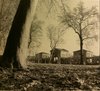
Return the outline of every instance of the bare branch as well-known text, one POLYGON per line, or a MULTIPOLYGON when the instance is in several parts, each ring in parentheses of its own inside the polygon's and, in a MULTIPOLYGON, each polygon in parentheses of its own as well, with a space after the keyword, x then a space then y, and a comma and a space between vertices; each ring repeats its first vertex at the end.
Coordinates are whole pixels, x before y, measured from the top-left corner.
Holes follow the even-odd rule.
POLYGON ((85 13, 84 11, 84 17, 83 21, 85 21, 89 19, 98 15, 96 7, 92 7, 91 9, 86 11, 85 13))
POLYGON ((82 29, 82 32, 84 30, 90 26, 94 26, 96 23, 96 21, 92 21, 92 22, 86 24, 82 29))
POLYGON ((91 37, 89 36, 88 36, 82 39, 84 40, 82 41, 90 39, 94 39, 97 40, 98 38, 98 36, 96 35, 92 36, 91 37))
POLYGON ((35 47, 34 48, 40 45, 40 41, 42 34, 41 29, 42 31, 42 22, 37 19, 36 14, 35 17, 33 19, 32 26, 31 24, 30 36, 28 44, 28 48, 33 47, 31 48, 35 47))
POLYGON ((56 28, 53 26, 49 26, 47 30, 47 36, 50 42, 50 46, 52 50, 54 48, 56 47, 60 44, 61 44, 63 40, 63 36, 66 30, 61 30, 63 29, 56 28))

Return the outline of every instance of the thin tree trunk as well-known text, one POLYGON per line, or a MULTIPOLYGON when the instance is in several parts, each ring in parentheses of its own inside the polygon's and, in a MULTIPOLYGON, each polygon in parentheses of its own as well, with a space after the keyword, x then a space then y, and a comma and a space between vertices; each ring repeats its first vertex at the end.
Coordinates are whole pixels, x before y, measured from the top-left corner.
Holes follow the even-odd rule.
POLYGON ((84 62, 83 57, 83 42, 81 38, 80 40, 80 64, 83 64, 83 60, 84 62))
POLYGON ((55 48, 51 48, 52 52, 51 50, 50 62, 48 63, 54 63, 54 54, 55 48))
POLYGON ((80 42, 80 64, 84 65, 82 64, 84 63, 83 56, 83 41, 82 34, 82 30, 81 23, 82 25, 81 19, 79 24, 80 32, 80 36, 79 34, 80 42))
POLYGON ((13 21, 11 29, 9 33, 9 37, 8 35, 6 46, 4 52, 2 62, 1 60, 0 65, 3 67, 5 67, 12 68, 10 67, 19 68, 21 67, 26 68, 26 61, 28 49, 28 43, 30 30, 31 24, 35 11, 38 0, 21 0, 19 4, 19 6, 13 21))

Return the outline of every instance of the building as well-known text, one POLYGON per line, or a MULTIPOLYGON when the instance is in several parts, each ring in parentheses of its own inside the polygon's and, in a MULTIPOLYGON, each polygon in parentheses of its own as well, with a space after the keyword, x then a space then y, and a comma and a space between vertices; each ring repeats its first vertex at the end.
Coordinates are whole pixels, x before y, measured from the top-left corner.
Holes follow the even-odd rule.
POLYGON ((51 55, 51 63, 61 63, 63 59, 65 59, 69 57, 70 57, 69 51, 65 49, 55 48, 50 51, 51 55))
POLYGON ((39 52, 41 53, 37 53, 35 56, 36 63, 48 63, 49 62, 50 54, 45 52, 39 52))
MULTIPOLYGON (((92 58, 91 60, 90 58, 93 57, 93 52, 83 49, 82 53, 84 54, 82 54, 83 60, 84 62, 82 63, 86 64, 88 62, 86 61, 92 62, 92 58), (87 60, 88 57, 89 59, 87 60)), ((73 59, 75 60, 73 60, 75 64, 80 64, 81 58, 80 50, 76 50, 78 51, 74 51, 73 54, 73 59)))
POLYGON ((35 61, 35 56, 29 56, 28 55, 27 60, 34 63, 35 61))
POLYGON ((91 65, 89 64, 93 65, 97 65, 100 64, 100 56, 94 56, 92 57, 88 57, 87 60, 87 64, 91 65))

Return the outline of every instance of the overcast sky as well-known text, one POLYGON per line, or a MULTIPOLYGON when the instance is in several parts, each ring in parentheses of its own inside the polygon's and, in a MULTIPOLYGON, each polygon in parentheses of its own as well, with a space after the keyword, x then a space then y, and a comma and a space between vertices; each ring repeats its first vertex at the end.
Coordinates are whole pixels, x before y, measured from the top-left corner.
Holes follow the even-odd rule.
MULTIPOLYGON (((50 45, 48 41, 50 40, 47 39, 46 32, 46 27, 51 24, 56 25, 57 25, 57 21, 55 15, 51 14, 53 15, 49 15, 53 17, 46 18, 45 17, 44 17, 46 13, 45 13, 46 11, 44 7, 42 8, 41 6, 41 8, 38 14, 39 14, 39 18, 40 20, 44 20, 44 18, 45 18, 45 22, 43 26, 43 36, 41 40, 42 41, 42 45, 41 45, 39 49, 38 47, 38 52, 42 52, 40 51, 44 52, 48 52, 49 54, 50 46, 50 45)), ((63 48, 69 50, 70 54, 71 53, 74 51, 79 49, 80 47, 79 48, 79 43, 77 33, 76 35, 74 31, 69 29, 70 30, 67 30, 64 36, 64 44, 60 45, 59 48, 63 48)), ((99 10, 99 0, 67 0, 67 5, 71 8, 75 7, 80 1, 83 1, 86 8, 91 8, 93 6, 97 6, 98 12, 99 10)), ((99 46, 100 42, 99 40, 95 42, 91 45, 87 47, 85 45, 84 48, 85 49, 92 51, 94 54, 94 55, 98 55, 99 53, 99 49, 100 51, 99 46)), ((97 31, 98 37, 99 35, 99 29, 98 27, 97 31)))

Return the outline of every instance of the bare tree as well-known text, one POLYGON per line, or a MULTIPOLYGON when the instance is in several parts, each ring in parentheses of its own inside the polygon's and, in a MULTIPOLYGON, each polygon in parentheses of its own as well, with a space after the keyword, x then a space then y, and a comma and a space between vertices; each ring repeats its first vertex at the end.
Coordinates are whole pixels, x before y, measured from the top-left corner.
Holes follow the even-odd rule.
POLYGON ((65 6, 62 0, 61 0, 62 2, 63 9, 62 7, 63 13, 60 17, 62 23, 73 29, 78 36, 79 36, 80 44, 80 56, 81 56, 80 60, 81 60, 80 64, 84 64, 83 58, 82 55, 84 41, 92 39, 96 39, 97 37, 96 32, 95 34, 95 30, 97 23, 97 19, 96 19, 98 14, 96 8, 97 7, 92 7, 91 9, 85 8, 84 7, 83 2, 80 2, 77 7, 72 10, 74 11, 68 10, 66 10, 65 6))
POLYGON ((51 49, 55 48, 60 44, 63 42, 63 36, 65 32, 65 30, 63 30, 56 28, 52 26, 49 26, 47 32, 48 39, 50 40, 50 47, 51 49))
POLYGON ((37 6, 38 0, 20 0, 20 2, 16 13, 14 19, 12 23, 12 26, 9 33, 7 40, 6 46, 4 52, 2 61, 0 62, 0 66, 5 67, 11 68, 11 67, 15 68, 19 68, 21 67, 26 68, 26 61, 28 50, 28 44, 30 29, 33 17, 35 15, 35 11, 37 6))
POLYGON ((50 47, 52 51, 50 59, 51 62, 53 55, 53 50, 58 46, 63 43, 64 39, 63 41, 63 36, 65 32, 65 30, 57 28, 56 28, 53 26, 49 26, 47 30, 47 36, 50 42, 50 47))
POLYGON ((36 15, 35 16, 33 19, 30 31, 30 35, 29 40, 28 47, 31 53, 33 50, 35 55, 35 50, 40 47, 41 43, 42 31, 42 26, 43 22, 39 20, 38 19, 36 15))

